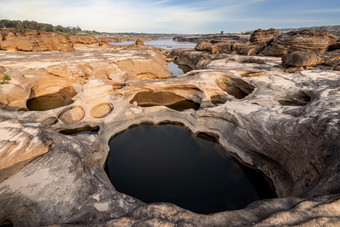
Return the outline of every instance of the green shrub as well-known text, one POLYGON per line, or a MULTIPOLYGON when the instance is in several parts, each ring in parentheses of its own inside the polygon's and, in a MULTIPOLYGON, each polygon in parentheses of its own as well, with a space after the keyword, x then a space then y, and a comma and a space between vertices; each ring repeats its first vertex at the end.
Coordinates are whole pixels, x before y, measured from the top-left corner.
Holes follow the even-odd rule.
POLYGON ((4 73, 4 75, 3 79, 0 83, 1 84, 8 84, 11 79, 10 75, 8 73, 4 73))

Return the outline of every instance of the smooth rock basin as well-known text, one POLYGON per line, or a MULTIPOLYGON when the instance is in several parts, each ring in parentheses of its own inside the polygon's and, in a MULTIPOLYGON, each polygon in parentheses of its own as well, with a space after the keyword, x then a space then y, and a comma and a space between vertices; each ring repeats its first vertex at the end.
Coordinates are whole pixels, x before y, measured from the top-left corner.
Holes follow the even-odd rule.
POLYGON ((139 199, 146 203, 155 202, 169 202, 198 213, 208 214, 228 210, 232 210, 244 208, 250 203, 261 198, 269 198, 275 195, 257 173, 248 169, 244 171, 234 160, 224 154, 220 146, 213 141, 197 137, 184 127, 166 124, 157 126, 145 125, 132 128, 112 138, 109 143, 110 153, 106 165, 106 170, 113 185, 118 191, 139 199), (255 188, 251 181, 256 183, 255 188), (253 179, 248 179, 248 175, 253 179))

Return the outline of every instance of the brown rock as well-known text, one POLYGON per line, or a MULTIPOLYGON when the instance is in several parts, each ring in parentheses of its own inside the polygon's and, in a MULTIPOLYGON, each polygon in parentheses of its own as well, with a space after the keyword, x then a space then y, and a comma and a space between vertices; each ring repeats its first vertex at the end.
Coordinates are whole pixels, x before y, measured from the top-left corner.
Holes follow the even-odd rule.
POLYGON ((231 45, 229 41, 215 41, 213 40, 209 42, 203 41, 201 42, 196 45, 195 50, 202 51, 207 51, 211 53, 211 54, 224 53, 230 53, 231 49, 231 45))
POLYGON ((28 51, 47 51, 51 50, 66 51, 74 51, 73 44, 68 36, 60 34, 54 33, 48 33, 29 30, 18 31, 11 29, 1 29, 0 31, 2 38, 0 41, 0 49, 5 50, 28 51))
POLYGON ((83 108, 79 106, 75 106, 75 107, 66 108, 65 110, 61 112, 58 118, 66 124, 71 124, 81 120, 84 117, 85 113, 84 109, 83 108))
POLYGON ((73 44, 81 44, 88 45, 103 46, 107 46, 109 45, 106 40, 107 39, 101 38, 97 38, 93 36, 70 36, 70 40, 71 40, 73 44))
POLYGON ((141 39, 137 39, 135 43, 137 45, 144 45, 144 43, 141 39))
POLYGON ((113 106, 109 103, 101 103, 103 104, 99 104, 92 109, 90 113, 92 117, 97 118, 101 118, 106 116, 112 112, 113 108, 113 106))
POLYGON ((210 42, 202 41, 203 42, 199 42, 195 47, 195 50, 202 51, 209 51, 207 50, 211 47, 211 43, 210 42))
POLYGON ((233 43, 231 49, 233 53, 244 55, 255 55, 257 52, 257 46, 255 46, 239 43, 233 43))
POLYGON ((326 51, 330 45, 335 44, 337 39, 338 38, 326 31, 306 30, 301 31, 294 31, 283 34, 280 35, 271 42, 260 54, 271 56, 282 56, 285 54, 290 53, 296 51, 304 51, 308 52, 317 51, 326 51))
POLYGON ((285 68, 284 72, 289 73, 293 73, 298 72, 304 70, 304 68, 302 67, 290 67, 286 69, 285 68))
POLYGON ((324 62, 324 59, 314 52, 309 52, 297 51, 284 55, 282 58, 282 62, 287 65, 292 66, 301 67, 310 66, 314 66, 320 64, 324 62))
POLYGON ((250 42, 253 44, 266 44, 272 40, 273 38, 278 36, 279 34, 279 32, 275 29, 273 28, 271 28, 267 30, 258 29, 252 33, 251 37, 250 38, 250 42))
POLYGON ((227 41, 225 42, 219 42, 213 45, 209 48, 209 52, 212 54, 223 53, 230 53, 231 49, 231 45, 229 41, 228 43, 227 41))
POLYGON ((328 51, 339 50, 340 48, 340 40, 336 40, 338 41, 336 43, 329 46, 328 51))

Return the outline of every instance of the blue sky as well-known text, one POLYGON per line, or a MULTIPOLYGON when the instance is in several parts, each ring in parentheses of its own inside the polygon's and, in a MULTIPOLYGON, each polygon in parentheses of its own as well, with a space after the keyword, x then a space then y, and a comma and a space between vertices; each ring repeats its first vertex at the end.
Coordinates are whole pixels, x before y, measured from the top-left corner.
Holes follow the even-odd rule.
POLYGON ((221 31, 228 32, 243 32, 260 28, 266 29, 271 27, 278 28, 298 27, 324 25, 333 25, 340 24, 340 0, 222 0, 0 0, 0 19, 34 20, 55 25, 72 26, 79 26, 83 29, 111 32, 138 32, 161 33, 217 33, 221 31))

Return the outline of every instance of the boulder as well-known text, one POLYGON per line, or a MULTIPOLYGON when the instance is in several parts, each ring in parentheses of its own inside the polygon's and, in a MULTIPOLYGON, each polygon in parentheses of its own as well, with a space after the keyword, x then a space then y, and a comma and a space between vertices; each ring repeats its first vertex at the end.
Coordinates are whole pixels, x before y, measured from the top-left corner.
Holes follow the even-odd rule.
POLYGON ((265 47, 263 51, 259 53, 263 55, 274 56, 278 56, 280 57, 288 53, 296 51, 304 51, 308 52, 319 51, 326 51, 330 45, 335 44, 337 40, 336 36, 332 35, 327 31, 305 30, 301 31, 294 31, 286 33, 280 35, 272 41, 269 45, 265 47))
POLYGON ((231 49, 231 45, 229 41, 215 41, 213 40, 209 42, 203 41, 201 42, 196 45, 195 50, 202 51, 207 51, 211 53, 211 54, 226 53, 230 53, 231 49))
POLYGON ((244 55, 248 55, 246 56, 252 55, 256 55, 258 46, 249 45, 240 43, 233 43, 231 48, 232 52, 237 54, 244 55))
POLYGON ((135 43, 137 45, 144 45, 144 43, 141 39, 137 39, 135 43))
POLYGON ((258 29, 253 32, 250 38, 250 42, 253 44, 259 44, 263 45, 266 44, 271 41, 271 40, 279 35, 279 31, 273 28, 271 28, 267 30, 258 29))
POLYGON ((324 62, 324 58, 318 55, 318 53, 312 52, 295 51, 295 52, 290 53, 283 56, 282 58, 282 62, 287 65, 292 66, 300 67, 313 66, 320 64, 324 62))
POLYGON ((203 42, 199 42, 195 47, 195 50, 200 51, 208 51, 208 50, 211 46, 212 44, 211 43, 206 41, 201 41, 203 42))

